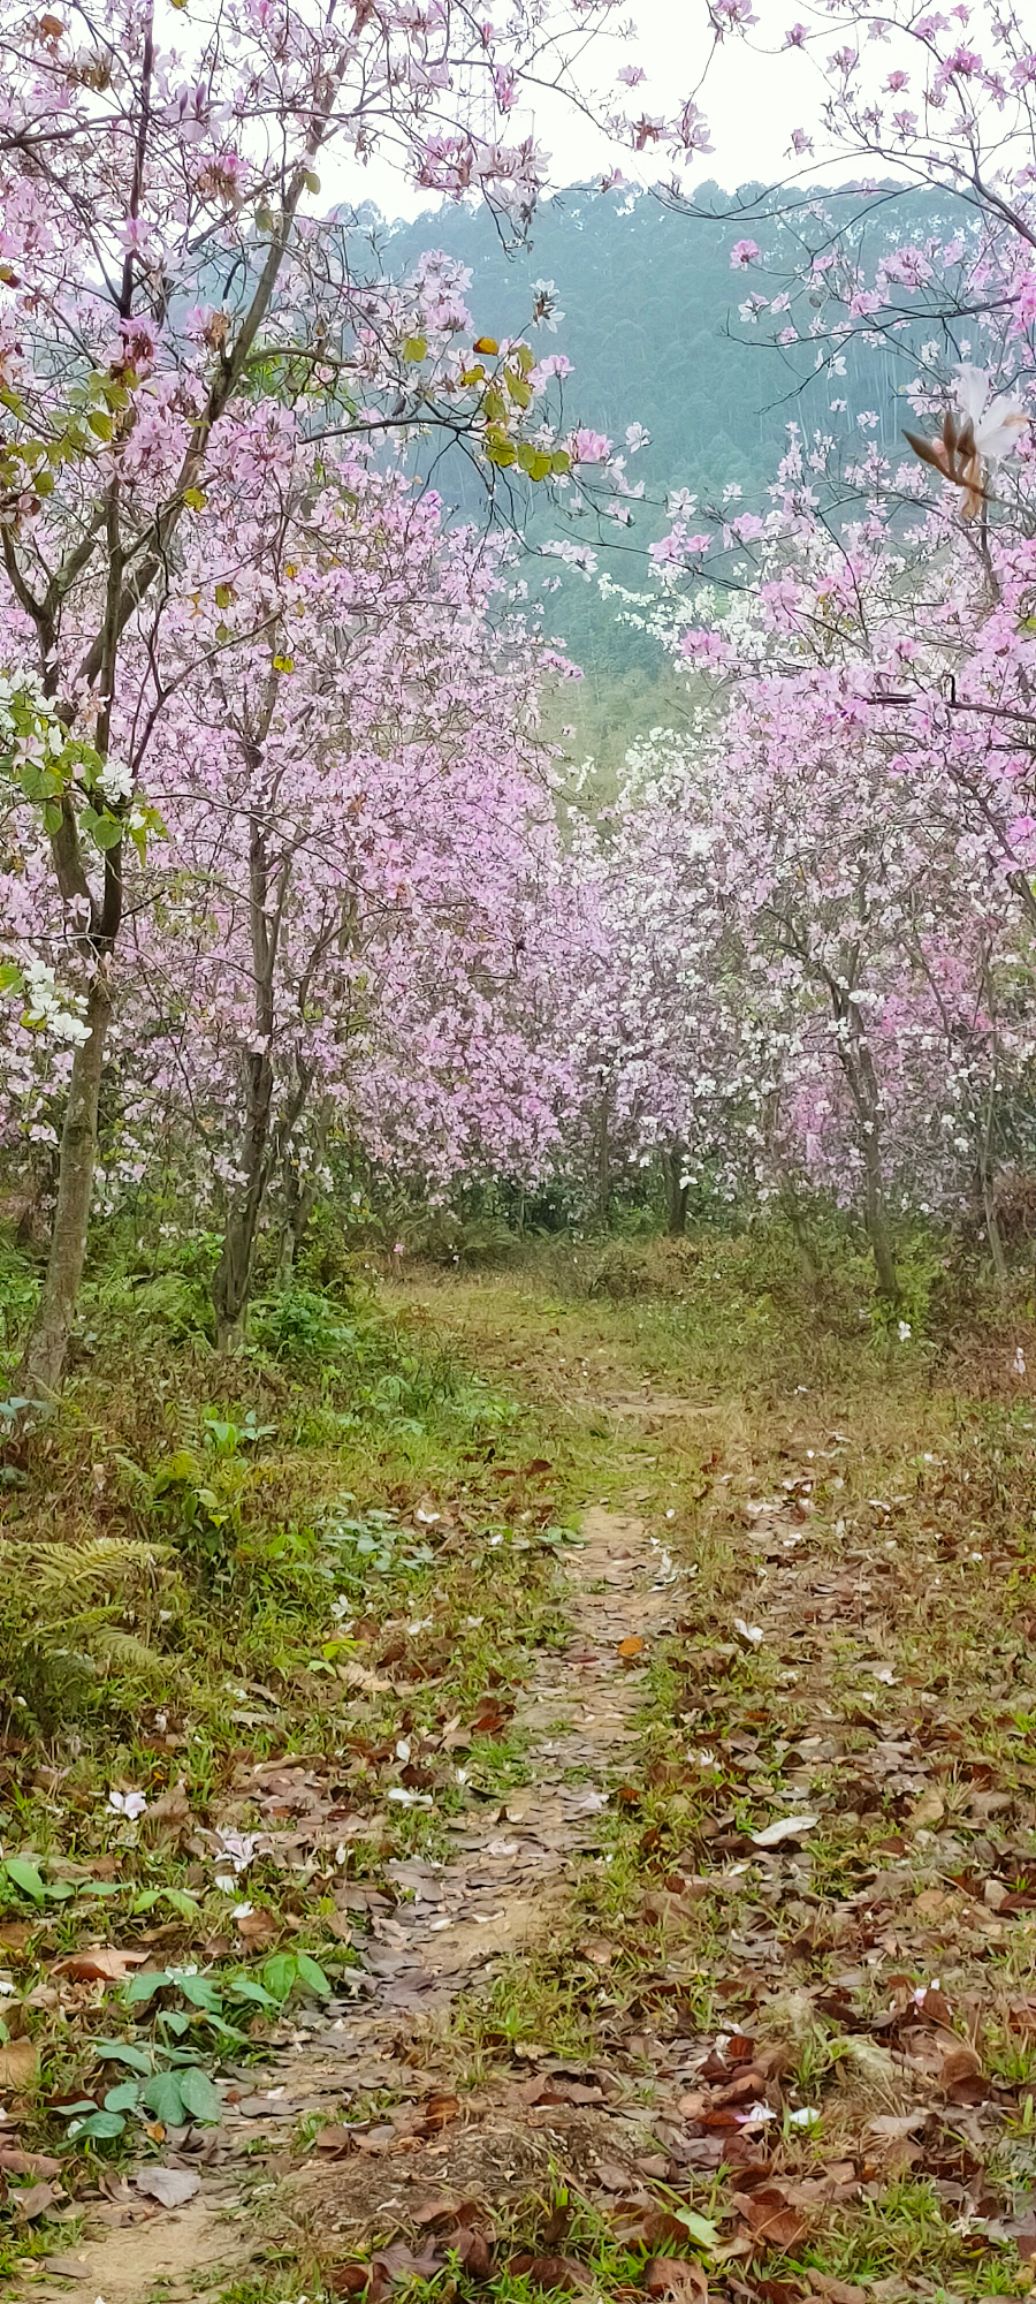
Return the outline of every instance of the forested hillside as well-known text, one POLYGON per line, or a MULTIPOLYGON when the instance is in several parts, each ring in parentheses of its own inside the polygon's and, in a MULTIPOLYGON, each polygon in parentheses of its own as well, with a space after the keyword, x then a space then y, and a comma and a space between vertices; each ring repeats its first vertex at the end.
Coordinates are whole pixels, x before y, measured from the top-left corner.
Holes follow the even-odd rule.
MULTIPOLYGON (((578 530, 612 581, 638 588, 650 583, 646 547, 666 526, 665 506, 676 491, 690 489, 702 507, 719 506, 736 492, 753 505, 766 498, 793 423, 851 438, 858 412, 876 410, 878 444, 893 449, 904 417, 896 402, 909 372, 893 347, 849 343, 843 375, 818 368, 810 346, 778 347, 742 316, 742 302, 753 293, 777 298, 800 269, 811 226, 795 199, 786 205, 756 182, 728 191, 707 180, 679 212, 650 195, 571 188, 541 206, 526 244, 506 246, 486 209, 448 208, 405 225, 374 227, 389 271, 398 272, 433 241, 472 270, 470 301, 479 326, 500 337, 528 330, 535 283, 552 282, 556 290, 555 324, 536 338, 545 353, 561 349, 574 366, 568 395, 579 422, 600 427, 621 448, 628 425, 640 424, 651 437, 629 462, 629 476, 645 487, 632 530, 590 522, 578 530), (749 233, 764 247, 765 273, 732 265, 732 248, 749 233)), ((600 602, 597 584, 568 578, 548 603, 548 617, 570 643, 592 682, 621 673, 632 724, 639 724, 647 707, 638 670, 658 689, 658 651, 600 602)), ((890 202, 876 190, 853 201, 853 236, 863 261, 904 240, 959 228, 966 212, 950 198, 930 192, 890 202)), ((545 505, 531 523, 534 539, 558 532, 557 508, 545 505)), ((452 485, 464 503, 466 469, 458 461, 452 485)))

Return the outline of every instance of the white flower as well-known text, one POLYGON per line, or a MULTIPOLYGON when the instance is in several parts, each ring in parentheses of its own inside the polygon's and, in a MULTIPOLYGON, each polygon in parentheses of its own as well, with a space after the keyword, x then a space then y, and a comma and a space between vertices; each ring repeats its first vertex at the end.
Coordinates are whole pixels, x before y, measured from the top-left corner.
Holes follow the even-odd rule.
POLYGON ((387 1794, 388 1801, 402 1806, 411 1807, 431 1808, 433 1804, 431 1795, 400 1787, 392 1787, 387 1794))
POLYGON ((1020 1344, 1016 1349, 1012 1363, 1013 1371, 1020 1377, 1026 1374, 1026 1360, 1023 1348, 1020 1344))
POLYGON ((107 1805, 113 1812, 130 1820, 136 1820, 146 1811, 148 1804, 146 1796, 138 1790, 131 1790, 125 1792, 114 1790, 109 1793, 107 1805))
POLYGON ((541 326, 551 333, 557 332, 558 323, 566 317, 556 304, 557 290, 554 280, 538 280, 531 283, 532 307, 532 317, 534 325, 541 326))
POLYGON ((801 2107, 791 2111, 788 2115, 789 2124, 801 2128, 809 2128, 816 2124, 821 2117, 819 2109, 808 2107, 801 2107))
POLYGON ((762 1629, 756 1626, 751 1626, 743 1619, 739 1617, 734 1620, 734 1629, 745 1642, 752 1647, 757 1648, 762 1644, 764 1637, 762 1629))
POLYGON ((972 423, 977 452, 990 461, 1000 460, 1012 453, 1028 420, 1023 404, 1018 399, 1002 393, 990 400, 991 381, 989 373, 964 362, 957 369, 957 402, 962 417, 972 423))
POLYGON ((902 1319, 898 1322, 897 1333, 898 1338, 901 1342, 905 1342, 911 1338, 912 1332, 911 1324, 907 1321, 902 1319))
POLYGON ((232 1830, 218 1829, 215 1836, 217 1845, 217 1862, 228 1860, 235 1874, 239 1874, 248 1869, 255 1857, 258 1844, 258 1835, 243 1833, 232 1830))

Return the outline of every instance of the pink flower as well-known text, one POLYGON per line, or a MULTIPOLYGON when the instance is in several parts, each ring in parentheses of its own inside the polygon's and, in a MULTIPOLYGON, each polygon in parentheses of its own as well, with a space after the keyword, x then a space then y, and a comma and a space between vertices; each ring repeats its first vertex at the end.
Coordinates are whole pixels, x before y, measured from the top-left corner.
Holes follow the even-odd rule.
POLYGON ((730 254, 730 266, 735 269, 743 269, 759 258, 761 251, 759 244, 750 238, 741 238, 733 244, 730 254))
POLYGON ((612 451, 612 442, 602 434, 585 427, 580 427, 570 436, 568 444, 573 461, 577 464, 600 464, 607 461, 612 451))

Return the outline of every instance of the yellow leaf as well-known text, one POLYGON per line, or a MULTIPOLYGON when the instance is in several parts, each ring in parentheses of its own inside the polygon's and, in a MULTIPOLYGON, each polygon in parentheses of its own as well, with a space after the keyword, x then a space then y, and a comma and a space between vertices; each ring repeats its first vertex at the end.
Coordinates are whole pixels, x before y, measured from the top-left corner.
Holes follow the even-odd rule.
POLYGON ((491 336, 481 336, 474 341, 473 349, 476 353, 490 356, 499 353, 499 342, 491 336))
POLYGON ((0 2088, 27 2090, 35 2086, 39 2071, 37 2051, 33 2042, 25 2037, 0 2045, 0 2088))

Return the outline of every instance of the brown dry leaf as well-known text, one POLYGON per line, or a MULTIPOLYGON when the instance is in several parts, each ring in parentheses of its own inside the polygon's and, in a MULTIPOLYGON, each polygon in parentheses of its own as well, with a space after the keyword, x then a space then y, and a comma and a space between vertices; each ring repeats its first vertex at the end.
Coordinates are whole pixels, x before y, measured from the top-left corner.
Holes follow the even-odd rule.
POLYGON ((134 2171, 134 2182, 139 2193, 157 2200, 166 2209, 174 2209, 183 2205, 200 2191, 201 2178, 195 2172, 177 2167, 158 2165, 150 2165, 134 2171))
POLYGON ((687 2226, 679 2217, 650 2198, 631 2197, 619 2201, 616 2206, 616 2234, 628 2247, 640 2246, 653 2253, 669 2245, 686 2247, 688 2239, 687 2226))
MULTIPOLYGON (((250 1912, 242 1912, 235 1922, 237 1932, 242 1941, 253 1948, 265 1947, 275 1942, 281 1933, 280 1927, 273 1914, 264 1909, 256 1909, 250 1912)), ((338 1915, 332 1915, 331 1920, 324 1923, 332 1934, 337 1935, 338 1931, 335 1925, 338 1915)))
POLYGON ((343 2126, 328 2126, 319 2130, 313 2138, 313 2148, 325 2157, 338 2158, 347 2156, 353 2146, 354 2138, 349 2129, 343 2126))
POLYGON ((707 2277, 701 2265, 685 2258, 657 2257, 649 2260, 645 2268, 644 2289, 649 2296, 671 2300, 671 2304, 707 2304, 709 2290, 707 2277))
POLYGON ((491 2278, 493 2267, 493 2251, 492 2242, 485 2232, 477 2228, 468 2228, 460 2231, 451 2238, 451 2247, 457 2254, 468 2277, 476 2282, 482 2282, 491 2278))
POLYGON ((857 2285, 844 2282, 835 2277, 811 2270, 810 2275, 813 2291, 825 2300, 825 2304, 872 2304, 867 2291, 857 2285))
POLYGON ((646 1643, 642 1636, 632 1635, 626 1637, 617 1643, 617 1655, 624 1660, 630 1660, 639 1656, 644 1650, 646 1643))
POLYGON ((91 1947, 66 1957, 55 1964, 52 1973, 67 1975, 75 1981, 121 1982, 137 1968, 146 1964, 149 1957, 148 1952, 110 1947, 91 1947))
POLYGON ((33 2042, 26 2038, 18 2038, 0 2046, 0 2089, 22 2090, 32 2088, 38 2080, 39 2068, 37 2051, 33 2042))
POLYGON ((561 2255, 540 2255, 524 2252, 509 2259, 508 2270, 514 2277, 526 2277, 531 2284, 542 2289, 573 2293, 589 2288, 592 2284, 591 2277, 586 2266, 574 2259, 561 2255))
POLYGON ((4 1953, 21 1951, 29 1945, 34 1931, 33 1923, 26 1921, 8 1920, 0 1928, 0 1952, 4 1953))
POLYGON ((24 2222, 34 2221, 45 2214, 59 2197, 64 2198, 60 2185, 49 2181, 41 2181, 12 2196, 12 2203, 17 2217, 24 2222))
POLYGON ((903 2114, 884 2114, 873 2117, 867 2124, 867 2134, 890 2143, 899 2142, 909 2138, 925 2125, 928 2115, 926 2109, 919 2109, 903 2114))
POLYGON ((363 2263, 350 2263, 331 2267, 325 2276, 334 2295, 355 2296, 362 2294, 367 2288, 370 2276, 370 2265, 363 2263))
POLYGON ((427 2135, 438 2133, 460 2116, 462 2105, 458 2096, 434 2091, 419 2107, 417 2123, 419 2131, 427 2135))
POLYGON ((807 2220, 791 2202, 779 2185, 768 2183, 749 2193, 736 2195, 736 2205, 742 2217, 760 2243, 771 2248, 788 2249, 798 2246, 806 2236, 808 2229, 807 2220))
POLYGON ((986 2101, 991 2092, 991 2085, 983 2073, 981 2059, 975 2049, 965 2042, 958 2042, 944 2054, 940 2074, 940 2084, 951 2101, 958 2104, 979 2104, 986 2101))
POLYGON ((454 2195, 444 2194, 431 2196, 408 2210, 408 2220, 419 2228, 440 2225, 446 2226, 457 2221, 465 2213, 465 2208, 474 2204, 460 2204, 454 2195))
POLYGON ((62 2164, 59 2160, 46 2154, 25 2150, 15 2146, 0 2145, 0 2172, 16 2176, 32 2176, 43 2179, 60 2176, 62 2164))

